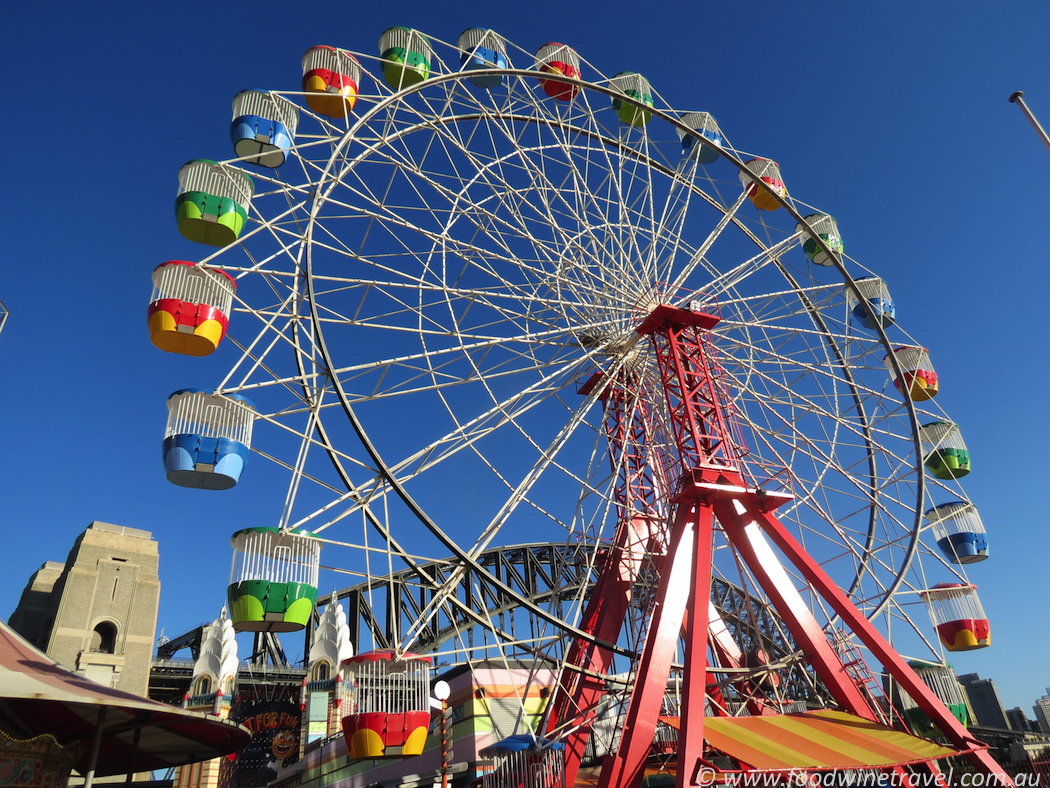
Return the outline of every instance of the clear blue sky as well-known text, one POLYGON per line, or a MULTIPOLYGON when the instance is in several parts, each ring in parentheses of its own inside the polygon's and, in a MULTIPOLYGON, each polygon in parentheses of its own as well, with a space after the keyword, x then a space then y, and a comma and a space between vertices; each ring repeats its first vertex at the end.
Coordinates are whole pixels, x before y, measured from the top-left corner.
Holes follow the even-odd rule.
POLYGON ((9 616, 30 573, 46 560, 63 560, 76 535, 93 519, 151 530, 160 544, 162 595, 159 625, 171 637, 214 617, 222 603, 229 564, 228 536, 236 528, 273 521, 248 488, 208 496, 167 485, 159 458, 166 398, 174 389, 215 384, 189 363, 154 350, 144 329, 150 270, 161 261, 196 253, 177 233, 173 213, 177 169, 187 158, 230 156, 227 133, 231 97, 245 87, 298 89, 302 51, 319 43, 372 52, 384 28, 405 24, 449 41, 467 26, 490 26, 527 50, 554 39, 571 44, 605 72, 642 71, 672 106, 710 110, 737 146, 779 160, 793 194, 836 215, 850 254, 891 283, 901 324, 930 350, 943 385, 939 403, 963 428, 976 468, 964 483, 988 527, 993 557, 971 572, 993 625, 993 648, 955 656, 956 669, 996 679, 1006 707, 1031 705, 1050 683, 1048 611, 1050 593, 1042 455, 1050 440, 1047 418, 1046 228, 1050 156, 1007 96, 1022 88, 1035 112, 1050 124, 1050 7, 1044 2, 892 2, 775 2, 513 5, 473 2, 426 4, 389 14, 380 4, 325 5, 320 11, 209 3, 20 4, 7 10, 0 39, 6 164, 0 218, 4 247, 0 297, 12 314, 0 341, 0 422, 5 448, 0 463, 6 566, 0 584, 0 615, 9 616))

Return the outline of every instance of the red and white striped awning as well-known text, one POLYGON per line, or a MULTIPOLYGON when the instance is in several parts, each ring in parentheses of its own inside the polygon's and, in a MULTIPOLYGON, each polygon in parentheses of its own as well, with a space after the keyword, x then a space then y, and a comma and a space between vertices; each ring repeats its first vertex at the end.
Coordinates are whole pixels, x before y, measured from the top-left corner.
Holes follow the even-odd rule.
MULTIPOLYGON (((844 712, 827 710, 791 714, 762 716, 704 718, 704 736, 710 745, 750 768, 764 771, 880 768, 939 759, 959 754, 956 750, 935 743, 844 712)), ((679 728, 679 718, 661 717, 662 721, 675 728, 679 728)))

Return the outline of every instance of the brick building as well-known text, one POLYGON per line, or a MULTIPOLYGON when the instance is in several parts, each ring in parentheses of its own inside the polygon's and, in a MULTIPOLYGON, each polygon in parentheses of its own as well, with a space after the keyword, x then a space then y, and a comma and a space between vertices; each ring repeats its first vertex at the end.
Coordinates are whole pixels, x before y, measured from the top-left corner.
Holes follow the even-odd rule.
POLYGON ((14 630, 64 666, 98 682, 143 696, 147 696, 159 600, 158 548, 150 532, 95 521, 76 540, 65 563, 48 561, 32 575, 9 622, 14 630))

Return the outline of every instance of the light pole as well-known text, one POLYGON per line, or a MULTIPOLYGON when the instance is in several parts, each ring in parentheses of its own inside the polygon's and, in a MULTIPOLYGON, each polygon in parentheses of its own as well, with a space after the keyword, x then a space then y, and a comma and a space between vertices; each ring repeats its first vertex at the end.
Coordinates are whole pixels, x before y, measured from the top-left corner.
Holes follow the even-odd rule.
POLYGON ((1018 104, 1022 112, 1028 120, 1045 146, 1050 150, 1050 138, 1029 109, 1023 99, 1023 91, 1017 91, 1010 96, 1009 102, 1018 104))
POLYGON ((446 713, 448 705, 447 701, 450 695, 450 687, 447 682, 441 680, 434 685, 433 694, 441 703, 441 709, 439 721, 439 735, 441 788, 448 788, 448 769, 449 751, 448 730, 446 713))

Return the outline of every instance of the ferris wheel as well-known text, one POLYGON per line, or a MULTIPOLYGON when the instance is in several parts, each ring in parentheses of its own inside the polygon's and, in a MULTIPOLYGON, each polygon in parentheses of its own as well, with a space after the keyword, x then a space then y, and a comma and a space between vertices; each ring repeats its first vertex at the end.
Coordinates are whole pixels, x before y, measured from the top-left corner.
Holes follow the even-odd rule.
MULTIPOLYGON (((983 525, 958 483, 971 463, 957 426, 932 403, 939 386, 928 351, 899 328, 887 284, 847 256, 834 218, 795 199, 775 161, 736 149, 708 113, 672 109, 641 74, 605 75, 568 46, 554 43, 526 52, 487 30, 467 30, 453 45, 405 28, 392 28, 372 54, 318 46, 306 51, 301 91, 245 91, 234 98, 232 159, 189 161, 180 174, 179 227, 185 237, 217 248, 194 262, 174 261, 157 268, 151 319, 153 341, 165 350, 218 357, 227 371, 212 393, 183 389, 172 396, 166 456, 169 479, 183 485, 226 489, 260 472, 289 482, 270 525, 278 535, 307 530, 325 548, 321 562, 378 590, 397 582, 396 596, 420 599, 387 615, 388 633, 399 650, 437 653, 452 663, 495 654, 557 664, 571 658, 573 644, 597 639, 587 621, 588 583, 537 601, 481 557, 500 545, 559 543, 576 549, 596 578, 622 547, 623 522, 646 523, 631 577, 633 604, 609 649, 627 676, 636 669, 672 519, 696 447, 682 433, 681 403, 706 391, 705 457, 732 464, 750 489, 777 500, 776 516, 813 562, 903 653, 942 664, 944 648, 985 646, 987 631, 958 641, 931 627, 927 606, 973 597, 964 566, 987 556, 983 525), (207 458, 179 438, 191 433, 212 436, 207 458), (497 618, 472 601, 487 596, 507 601, 497 618), (685 342, 685 367, 668 362, 674 342, 685 342)), ((767 594, 716 517, 710 559, 713 575, 755 601, 752 616, 765 615, 767 594)), ((803 573, 784 563, 792 583, 831 637, 840 619, 803 573)), ((736 668, 766 675, 807 661, 801 647, 772 665, 753 652, 736 668)))

